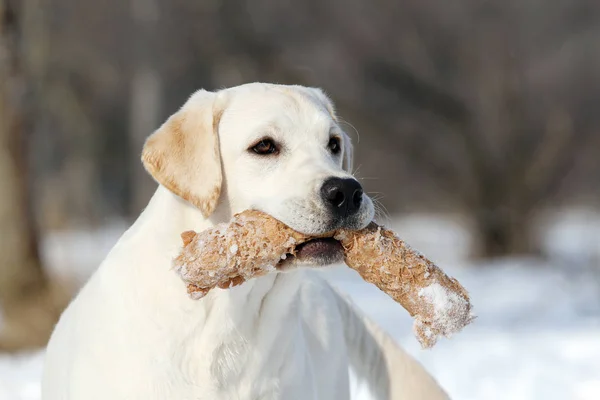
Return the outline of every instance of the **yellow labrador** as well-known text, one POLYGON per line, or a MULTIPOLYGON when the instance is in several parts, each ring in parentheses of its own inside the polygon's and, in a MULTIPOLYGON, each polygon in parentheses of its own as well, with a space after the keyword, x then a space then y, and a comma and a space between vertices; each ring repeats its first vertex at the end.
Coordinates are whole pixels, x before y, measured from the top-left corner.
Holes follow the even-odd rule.
POLYGON ((358 377, 367 382, 378 399, 431 400, 448 398, 427 372, 309 268, 340 262, 342 255, 340 244, 332 240, 315 240, 302 247, 296 257, 283 263, 278 271, 229 290, 215 289, 198 302, 189 298, 182 282, 171 269, 171 261, 181 247, 180 232, 192 229, 200 231, 231 218, 232 214, 252 207, 267 212, 297 230, 309 233, 322 233, 339 227, 362 228, 373 218, 373 203, 350 173, 352 154, 351 142, 339 126, 330 100, 319 89, 255 83, 215 92, 199 91, 147 140, 141 159, 160 186, 143 213, 123 236, 62 316, 48 346, 43 382, 43 400, 157 400, 350 399, 348 368, 352 365, 358 377))

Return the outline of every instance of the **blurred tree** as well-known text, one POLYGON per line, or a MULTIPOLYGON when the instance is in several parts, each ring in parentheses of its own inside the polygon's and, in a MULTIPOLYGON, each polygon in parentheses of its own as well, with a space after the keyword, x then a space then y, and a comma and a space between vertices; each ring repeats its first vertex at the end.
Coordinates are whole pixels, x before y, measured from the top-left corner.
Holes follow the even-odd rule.
MULTIPOLYGON (((209 1, 107 0, 100 2, 73 0, 48 0, 46 21, 50 47, 43 92, 45 118, 39 119, 46 139, 36 144, 37 210, 67 222, 102 223, 115 215, 135 218, 155 187, 138 163, 143 140, 197 88, 215 89, 258 80, 321 86, 333 96, 341 116, 352 122, 361 134, 356 153, 358 173, 368 191, 375 192, 390 212, 459 212, 472 220, 480 255, 501 255, 536 251, 532 232, 538 209, 573 204, 583 198, 597 206, 599 158, 594 150, 599 122, 594 112, 600 91, 600 53, 595 50, 600 40, 600 8, 597 0, 513 0, 485 2, 469 0, 410 0, 399 2, 388 0, 345 0, 289 2, 274 0, 231 0, 209 1)), ((58 228, 66 225, 46 223, 45 227, 58 228)))
MULTIPOLYGON (((400 132, 390 138, 400 154, 429 176, 431 182, 441 187, 446 197, 473 219, 478 255, 486 257, 537 253, 533 230, 536 213, 558 197, 566 179, 588 147, 597 145, 600 120, 591 110, 600 100, 598 82, 587 68, 595 62, 590 57, 577 63, 580 69, 577 75, 561 78, 560 82, 569 82, 569 92, 552 93, 551 84, 544 88, 536 87, 531 72, 537 65, 527 57, 535 51, 528 48, 527 38, 532 37, 531 26, 518 24, 523 11, 500 4, 472 6, 469 22, 463 29, 454 28, 455 42, 435 37, 419 36, 414 38, 426 59, 433 61, 428 75, 406 66, 406 59, 383 56, 366 64, 365 77, 373 82, 366 96, 387 98, 386 106, 379 105, 378 113, 393 120, 398 117, 398 108, 407 108, 420 120, 420 127, 431 127, 425 135, 422 129, 415 134, 400 132), (576 92, 582 79, 589 87, 576 92), (547 97, 539 98, 544 91, 549 92, 547 97), (446 49, 439 47, 444 42, 446 49)), ((557 11, 548 9, 547 18, 557 11)), ((563 40, 570 41, 572 37, 566 36, 563 40)))
POLYGON ((132 43, 135 54, 133 58, 133 70, 130 87, 130 114, 129 118, 130 128, 130 160, 131 164, 130 169, 131 176, 130 183, 133 189, 130 215, 137 216, 147 204, 156 187, 155 183, 144 170, 140 161, 141 150, 146 139, 160 124, 161 112, 162 84, 158 68, 157 45, 159 41, 160 29, 159 19, 160 15, 159 2, 155 0, 130 0, 130 7, 133 24, 132 43))
MULTIPOLYGON (((35 0, 0 0, 0 180, 2 187, 0 194, 0 305, 2 312, 0 323, 0 350, 12 351, 37 346, 43 346, 47 341, 67 297, 61 297, 42 267, 38 251, 37 237, 28 192, 27 133, 32 126, 28 123, 27 85, 26 70, 21 43, 24 39, 25 24, 38 24, 39 1, 35 0)), ((40 27, 32 25, 33 30, 40 27)), ((30 51, 40 50, 34 47, 30 51)))

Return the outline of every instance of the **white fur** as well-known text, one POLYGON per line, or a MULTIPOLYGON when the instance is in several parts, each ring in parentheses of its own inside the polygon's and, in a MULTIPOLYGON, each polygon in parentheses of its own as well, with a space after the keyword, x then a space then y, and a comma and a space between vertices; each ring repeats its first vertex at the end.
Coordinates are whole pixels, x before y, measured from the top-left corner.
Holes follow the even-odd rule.
MULTIPOLYGON (((43 400, 156 400, 349 399, 348 367, 351 363, 361 379, 366 380, 380 399, 446 399, 445 394, 427 373, 373 324, 355 310, 309 268, 293 268, 290 272, 270 274, 227 290, 215 289, 198 302, 189 298, 184 285, 170 266, 181 245, 180 233, 191 229, 201 231, 229 219, 233 213, 249 208, 257 208, 269 213, 298 230, 315 233, 326 231, 328 216, 318 196, 318 189, 326 177, 350 177, 341 165, 349 166, 350 143, 344 138, 345 151, 337 157, 326 149, 329 134, 344 135, 337 124, 329 100, 317 89, 261 84, 250 84, 216 93, 200 92, 194 96, 216 96, 223 109, 218 126, 219 150, 223 175, 223 184, 217 207, 208 218, 197 208, 161 185, 140 217, 123 236, 62 316, 48 346, 43 382, 43 400), (266 158, 247 152, 253 142, 268 134, 284 146, 278 157, 266 158)), ((372 202, 365 195, 360 211, 351 224, 363 227, 373 216, 372 202)), ((195 111, 188 103, 181 111, 191 119, 195 111)))

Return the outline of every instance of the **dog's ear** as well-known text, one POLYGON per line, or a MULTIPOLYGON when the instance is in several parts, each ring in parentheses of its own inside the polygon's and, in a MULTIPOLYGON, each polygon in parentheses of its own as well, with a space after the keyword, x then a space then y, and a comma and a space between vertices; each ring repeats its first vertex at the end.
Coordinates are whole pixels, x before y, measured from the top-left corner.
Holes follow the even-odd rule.
POLYGON ((353 165, 353 158, 354 152, 353 145, 349 136, 345 132, 342 134, 343 148, 343 158, 342 167, 347 173, 352 173, 353 165))
POLYGON ((201 90, 193 94, 179 111, 173 115, 156 131, 147 139, 142 152, 142 161, 145 168, 157 182, 200 209, 203 215, 208 218, 215 209, 221 192, 222 177, 218 133, 218 122, 224 108, 217 93, 201 90))

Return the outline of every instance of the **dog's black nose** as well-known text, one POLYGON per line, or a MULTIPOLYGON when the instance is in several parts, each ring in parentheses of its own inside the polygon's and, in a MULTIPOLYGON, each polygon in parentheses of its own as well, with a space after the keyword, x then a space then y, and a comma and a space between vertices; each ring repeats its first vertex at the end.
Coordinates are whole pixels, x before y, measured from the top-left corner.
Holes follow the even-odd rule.
POLYGON ((363 190, 360 184, 356 180, 349 178, 343 179, 335 177, 331 177, 325 181, 321 188, 321 195, 327 205, 335 216, 339 218, 344 218, 357 213, 362 202, 363 190))

